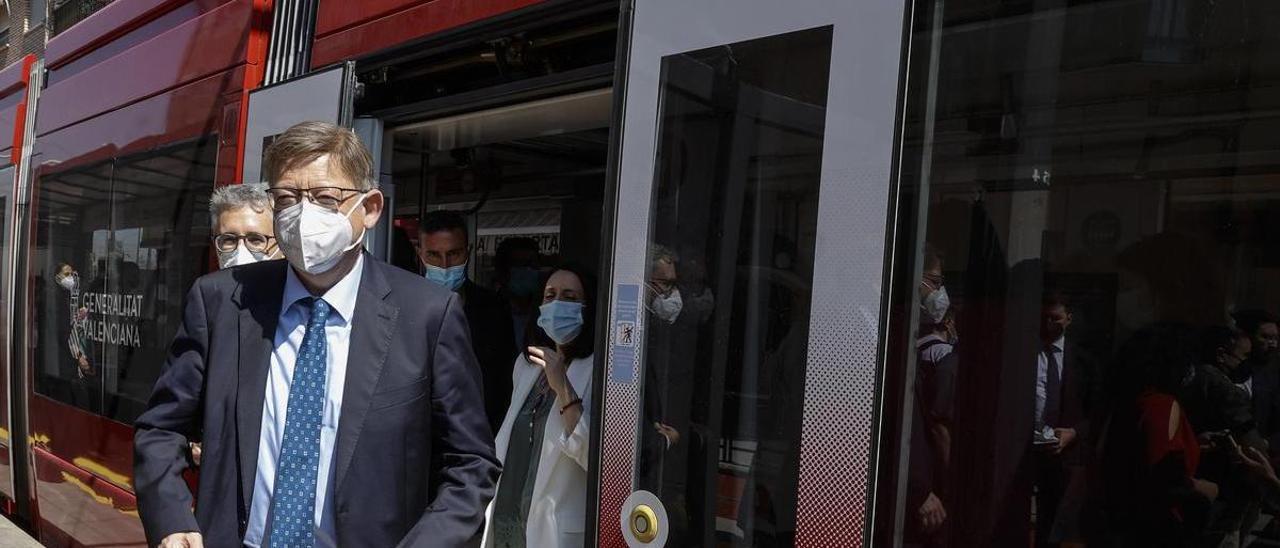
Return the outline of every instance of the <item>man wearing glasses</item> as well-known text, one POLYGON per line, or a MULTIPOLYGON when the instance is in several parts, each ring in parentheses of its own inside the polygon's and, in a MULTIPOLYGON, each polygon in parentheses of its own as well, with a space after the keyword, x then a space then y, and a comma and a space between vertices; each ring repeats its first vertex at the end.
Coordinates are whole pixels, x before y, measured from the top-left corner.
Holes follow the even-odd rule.
POLYGON ((500 470, 484 410, 479 371, 471 346, 462 304, 453 292, 364 254, 361 243, 383 214, 384 201, 373 176, 371 154, 350 130, 320 121, 291 127, 269 146, 265 159, 276 244, 287 261, 264 261, 227 269, 200 278, 188 294, 182 322, 145 413, 135 423, 135 481, 140 515, 150 544, 171 547, 465 546, 476 541, 500 470), (182 450, 196 436, 202 436, 203 450, 196 510, 182 473, 188 466, 182 450))
POLYGON ((272 205, 265 183, 222 186, 213 192, 210 202, 210 214, 212 222, 213 239, 219 262, 219 268, 227 268, 281 257, 275 242, 272 213, 272 205))

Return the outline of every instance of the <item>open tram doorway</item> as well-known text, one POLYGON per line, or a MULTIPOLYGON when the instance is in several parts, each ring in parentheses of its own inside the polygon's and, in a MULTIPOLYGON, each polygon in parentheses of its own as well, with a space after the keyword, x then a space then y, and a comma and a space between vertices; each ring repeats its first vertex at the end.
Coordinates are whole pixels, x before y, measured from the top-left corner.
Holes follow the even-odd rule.
POLYGON ((569 262, 594 271, 599 263, 612 95, 610 89, 597 89, 393 127, 384 133, 380 180, 392 197, 388 262, 458 292, 470 326, 472 342, 483 377, 486 414, 494 433, 501 429, 513 396, 512 365, 521 351, 534 342, 533 326, 543 294, 542 284, 556 267, 569 262))

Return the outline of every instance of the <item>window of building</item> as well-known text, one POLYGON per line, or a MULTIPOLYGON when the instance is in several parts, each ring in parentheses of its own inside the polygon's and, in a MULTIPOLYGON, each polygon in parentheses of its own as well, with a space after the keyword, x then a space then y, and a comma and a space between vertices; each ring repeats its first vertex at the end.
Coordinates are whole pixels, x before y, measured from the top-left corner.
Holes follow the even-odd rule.
POLYGON ((29 0, 27 4, 28 8, 27 15, 27 23, 26 27, 28 32, 45 23, 47 15, 47 5, 46 0, 29 0))
POLYGON ((111 3, 112 0, 53 0, 51 33, 57 34, 62 32, 111 3))

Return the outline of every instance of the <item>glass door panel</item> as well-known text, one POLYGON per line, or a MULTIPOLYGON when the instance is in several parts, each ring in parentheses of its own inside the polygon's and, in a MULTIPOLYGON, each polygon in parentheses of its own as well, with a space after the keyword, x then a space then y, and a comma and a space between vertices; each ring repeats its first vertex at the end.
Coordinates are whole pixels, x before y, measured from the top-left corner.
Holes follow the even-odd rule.
POLYGON ((861 544, 866 520, 880 312, 903 9, 900 2, 845 3, 810 0, 789 3, 655 0, 637 3, 623 37, 627 40, 620 147, 609 332, 599 455, 599 544, 603 546, 827 546, 861 544))

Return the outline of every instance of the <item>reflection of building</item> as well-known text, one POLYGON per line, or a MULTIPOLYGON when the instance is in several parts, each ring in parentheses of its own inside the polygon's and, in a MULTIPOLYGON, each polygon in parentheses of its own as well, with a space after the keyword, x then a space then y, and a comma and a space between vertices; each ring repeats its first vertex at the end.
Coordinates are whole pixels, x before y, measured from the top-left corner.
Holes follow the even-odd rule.
POLYGON ((46 42, 53 36, 66 30, 108 4, 114 0, 6 0, 0 7, 0 51, 4 52, 2 60, 4 64, 12 64, 28 54, 41 54, 44 50, 46 42))

